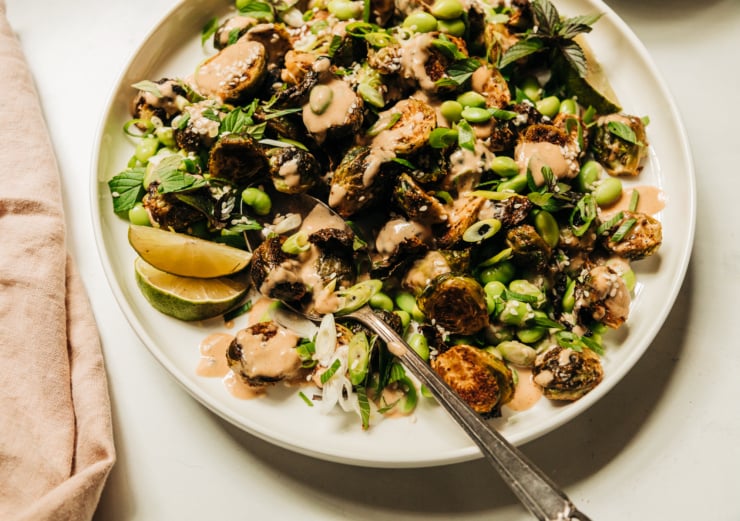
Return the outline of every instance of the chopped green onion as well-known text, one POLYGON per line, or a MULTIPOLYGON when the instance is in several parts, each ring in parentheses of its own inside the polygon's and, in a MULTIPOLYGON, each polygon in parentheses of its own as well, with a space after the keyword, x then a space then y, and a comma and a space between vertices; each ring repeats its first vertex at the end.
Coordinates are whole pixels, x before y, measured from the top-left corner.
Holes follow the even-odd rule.
POLYGON ((310 407, 313 407, 314 405, 310 398, 307 397, 303 391, 300 391, 298 394, 301 399, 310 407))
POLYGON ((638 221, 634 218, 630 218, 620 225, 620 226, 610 239, 610 242, 614 242, 617 243, 622 241, 636 223, 638 221))
POLYGON ((341 365, 340 359, 336 359, 332 364, 325 372, 321 373, 320 380, 322 384, 325 384, 328 380, 332 378, 341 365))
POLYGON ((608 220, 600 225, 597 229, 597 235, 601 235, 603 234, 615 226, 622 220, 623 216, 623 212, 620 211, 608 220))
POLYGON ((633 189, 628 209, 632 212, 636 212, 637 207, 639 202, 640 195, 638 190, 637 189, 633 189))

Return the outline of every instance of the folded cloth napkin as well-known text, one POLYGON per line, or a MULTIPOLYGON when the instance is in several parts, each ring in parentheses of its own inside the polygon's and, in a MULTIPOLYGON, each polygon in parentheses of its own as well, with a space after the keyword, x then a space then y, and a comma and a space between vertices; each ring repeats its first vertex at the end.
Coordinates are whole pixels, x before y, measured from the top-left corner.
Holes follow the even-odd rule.
POLYGON ((34 85, 19 44, 6 19, 5 0, 0 0, 0 520, 87 520, 92 518, 105 482, 115 459, 107 383, 98 333, 84 287, 67 253, 59 174, 34 85))

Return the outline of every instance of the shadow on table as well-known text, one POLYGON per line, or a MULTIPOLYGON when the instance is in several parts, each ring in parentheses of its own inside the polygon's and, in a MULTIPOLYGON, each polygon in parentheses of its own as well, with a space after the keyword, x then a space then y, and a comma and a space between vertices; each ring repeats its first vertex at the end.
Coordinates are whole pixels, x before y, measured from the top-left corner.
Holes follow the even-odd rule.
MULTIPOLYGON (((351 518, 361 518, 360 512, 373 511, 373 519, 382 519, 384 511, 391 517, 408 512, 438 516, 461 516, 506 508, 518 509, 517 500, 491 468, 481 460, 439 467, 419 469, 369 469, 331 463, 292 453, 257 439, 214 416, 229 434, 274 472, 282 474, 286 487, 302 488, 345 514, 354 514, 351 518)), ((599 472, 626 450, 649 418, 666 391, 682 352, 686 347, 683 342, 692 300, 692 276, 689 270, 678 299, 659 334, 642 358, 614 389, 581 416, 540 439, 525 445, 522 450, 565 490, 599 472)))

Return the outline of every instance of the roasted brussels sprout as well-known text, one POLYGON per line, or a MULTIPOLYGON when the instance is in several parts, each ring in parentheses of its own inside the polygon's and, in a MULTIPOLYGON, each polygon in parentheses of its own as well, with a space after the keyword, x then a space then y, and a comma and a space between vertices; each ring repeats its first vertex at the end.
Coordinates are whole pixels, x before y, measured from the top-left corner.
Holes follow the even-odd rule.
POLYGON ((364 101, 354 90, 349 83, 339 78, 331 77, 330 79, 317 83, 309 90, 309 102, 303 106, 302 116, 304 125, 311 136, 320 144, 350 138, 358 132, 364 120, 364 101))
POLYGON ((528 217, 530 212, 534 205, 526 196, 514 194, 505 199, 494 201, 486 201, 480 211, 479 216, 480 220, 493 218, 500 221, 503 228, 511 228, 520 224, 528 217))
POLYGON ((254 287, 263 295, 270 298, 287 302, 301 301, 307 293, 307 288, 300 276, 301 264, 296 256, 285 253, 281 248, 286 238, 279 236, 274 236, 266 239, 254 250, 250 270, 250 276, 254 287))
POLYGON ((438 94, 454 90, 456 83, 439 80, 449 79, 448 69, 453 62, 452 55, 434 44, 437 39, 444 39, 445 43, 455 47, 464 56, 468 56, 467 45, 462 38, 436 32, 416 33, 401 44, 403 54, 412 54, 418 57, 411 60, 402 61, 400 70, 402 77, 428 94, 438 94))
POLYGON ((554 345, 536 357, 533 369, 533 380, 543 391, 545 397, 555 400, 576 400, 587 393, 600 383, 603 377, 603 369, 599 357, 589 349, 584 349, 580 352, 557 345, 554 345))
POLYGON ((437 245, 441 248, 452 248, 462 241, 464 232, 477 221, 479 213, 486 199, 474 195, 470 193, 466 193, 456 200, 453 206, 447 209, 448 217, 444 234, 437 238, 437 245))
POLYGON ((580 153, 580 147, 562 128, 549 124, 535 124, 528 127, 521 136, 515 150, 515 159, 522 169, 528 168, 536 185, 541 186, 546 181, 542 170, 545 166, 550 168, 555 179, 572 178, 578 175, 580 168, 577 158, 580 153))
POLYGON ((350 287, 355 281, 354 251, 353 247, 354 235, 351 231, 332 228, 324 228, 309 235, 307 241, 317 247, 318 253, 318 260, 309 256, 308 262, 313 262, 313 269, 320 280, 321 287, 332 281, 336 281, 336 289, 350 287))
POLYGON ((197 223, 202 222, 206 219, 205 215, 193 207, 183 202, 173 193, 160 193, 158 189, 160 183, 156 182, 151 182, 142 200, 142 205, 146 210, 153 225, 160 228, 180 232, 186 232, 190 231, 193 225, 197 223))
POLYGON ((408 98, 400 101, 387 110, 379 114, 378 121, 373 125, 373 129, 377 129, 378 133, 373 139, 372 146, 387 152, 403 155, 410 154, 420 149, 428 142, 429 136, 436 125, 436 114, 434 109, 428 104, 413 98, 408 98))
POLYGON ((511 101, 511 94, 506 80, 498 69, 489 65, 482 65, 473 74, 471 78, 471 89, 483 95, 486 101, 486 106, 490 108, 503 108, 509 105, 511 101))
POLYGON ((386 182, 391 175, 393 166, 388 163, 382 163, 382 157, 378 157, 376 150, 366 146, 355 146, 348 151, 334 172, 331 181, 331 191, 329 197, 329 205, 343 217, 348 217, 371 205, 392 187, 386 182))
POLYGON ((250 385, 255 386, 262 386, 281 381, 295 382, 304 380, 309 371, 303 367, 301 358, 295 348, 300 339, 297 335, 271 321, 265 321, 257 323, 239 331, 230 345, 226 352, 227 361, 231 369, 250 385))
POLYGON ((592 130, 592 138, 591 149, 597 161, 601 163, 610 175, 637 176, 643 168, 642 163, 647 154, 647 141, 644 124, 640 118, 634 116, 622 114, 611 114, 599 118, 592 130))
POLYGON ((393 200, 402 212, 410 219, 425 224, 432 224, 444 222, 447 218, 447 213, 444 207, 439 200, 429 194, 417 184, 411 176, 404 173, 397 178, 395 187, 393 191, 393 200))
POLYGON ((478 282, 470 276, 445 273, 434 278, 421 294, 418 299, 418 305, 429 321, 441 327, 449 333, 465 335, 476 333, 489 324, 489 319, 484 291, 478 282))
POLYGON ((500 407, 513 399, 514 389, 513 376, 511 371, 504 362, 489 352, 464 344, 458 344, 434 358, 431 363, 433 368, 452 389, 478 413, 488 417, 495 417, 500 415, 500 407))
POLYGON ((260 42, 241 39, 235 43, 226 47, 204 62, 197 70, 195 74, 195 81, 197 88, 201 94, 218 99, 226 103, 236 103, 255 91, 260 85, 266 70, 266 49, 260 42))
POLYGON ((292 194, 305 192, 315 186, 321 176, 321 168, 315 157, 309 152, 296 147, 277 147, 268 151, 269 171, 275 189, 280 192, 292 194))
POLYGON ((267 172, 268 160, 262 147, 253 139, 247 135, 237 134, 226 134, 221 137, 211 149, 208 162, 208 170, 213 177, 227 180, 235 184, 245 184, 261 174, 267 172))
POLYGON ((211 100, 205 100, 185 107, 182 114, 173 119, 173 136, 178 147, 188 151, 195 152, 211 147, 215 142, 219 133, 221 120, 225 115, 219 109, 216 103, 211 100))
POLYGON ((134 118, 141 121, 136 125, 143 129, 154 117, 166 125, 181 111, 183 105, 187 103, 187 93, 177 80, 163 78, 152 84, 151 88, 139 90, 132 102, 131 113, 134 118))
POLYGON ((539 270, 543 270, 547 264, 551 255, 551 248, 537 232, 533 226, 528 224, 522 224, 507 231, 506 236, 506 242, 508 247, 512 248, 512 260, 516 263, 526 267, 530 267, 539 270))
POLYGON ((658 220, 646 214, 637 212, 623 211, 622 218, 609 229, 603 237, 601 243, 606 250, 616 255, 633 260, 638 260, 654 254, 662 244, 662 225, 658 220), (626 233, 622 234, 622 237, 614 238, 621 229, 627 229, 626 233))
POLYGON ((415 295, 420 295, 424 289, 428 287, 435 278, 452 271, 446 257, 439 250, 432 250, 422 257, 416 260, 410 267, 402 281, 402 287, 408 290, 415 295))
POLYGON ((582 283, 576 286, 576 306, 579 311, 586 314, 591 318, 613 328, 617 328, 625 322, 629 315, 630 295, 624 280, 620 274, 611 267, 604 265, 600 265, 589 270, 582 283))
POLYGON ((279 23, 262 23, 249 28, 244 37, 245 40, 257 42, 261 43, 264 47, 266 55, 267 69, 282 67, 287 52, 292 49, 291 37, 283 24, 279 23))

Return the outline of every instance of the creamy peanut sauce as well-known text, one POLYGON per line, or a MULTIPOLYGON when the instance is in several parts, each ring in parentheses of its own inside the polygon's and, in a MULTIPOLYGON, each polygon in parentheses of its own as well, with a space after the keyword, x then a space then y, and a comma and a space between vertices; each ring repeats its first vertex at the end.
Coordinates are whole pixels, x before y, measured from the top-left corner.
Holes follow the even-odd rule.
MULTIPOLYGON (((362 108, 359 99, 350 85, 341 79, 333 78, 324 84, 331 90, 332 98, 325 111, 318 115, 310 108, 310 103, 306 103, 303 107, 302 114, 303 121, 306 128, 315 138, 318 143, 323 143, 330 128, 345 125, 356 112, 362 108)), ((319 60, 318 64, 325 60, 319 60)))
POLYGON ((514 157, 520 169, 520 173, 526 173, 528 167, 537 186, 544 184, 544 178, 542 174, 542 168, 546 166, 550 167, 556 179, 574 178, 578 173, 578 163, 571 157, 567 147, 560 146, 549 142, 529 142, 525 141, 516 145, 514 157))
POLYGON ((426 254, 423 258, 415 261, 411 268, 406 274, 402 282, 403 287, 408 288, 424 288, 428 286, 434 278, 451 271, 448 263, 444 256, 437 250, 432 250, 426 254))
POLYGON ((230 372, 224 377, 223 381, 226 388, 229 393, 236 398, 245 400, 257 398, 265 395, 267 390, 267 386, 253 386, 244 381, 241 377, 232 371, 228 371, 230 372))
POLYGON ((196 371, 196 375, 204 377, 223 377, 230 371, 226 357, 226 351, 234 338, 232 335, 224 333, 214 333, 209 335, 200 343, 199 348, 201 356, 196 371))
POLYGON ((163 108, 168 113, 174 113, 177 109, 176 102, 177 95, 174 90, 175 83, 171 81, 166 81, 160 84, 157 84, 157 88, 161 96, 158 96, 151 92, 146 91, 142 91, 143 100, 145 103, 154 107, 163 108))
POLYGON ((430 239, 431 235, 431 231, 423 225, 414 221, 410 221, 400 218, 396 218, 388 221, 379 232, 376 239, 376 249, 380 254, 389 255, 396 251, 399 245, 410 239, 417 238, 424 242, 430 239))
POLYGON ((287 187, 294 188, 300 186, 301 177, 299 169, 299 162, 298 157, 296 157, 282 164, 278 170, 278 175, 284 182, 287 187))
POLYGON ((628 209, 631 201, 633 191, 637 191, 639 195, 636 211, 653 216, 657 214, 665 208, 666 200, 664 192, 658 187, 647 185, 643 185, 632 188, 629 188, 624 190, 620 198, 613 204, 599 210, 602 220, 607 220, 620 212, 628 209))
POLYGON ((611 315, 618 317, 622 317, 626 320, 629 314, 629 308, 631 299, 625 283, 620 274, 606 266, 597 266, 589 272, 588 294, 581 296, 576 303, 576 307, 587 306, 595 300, 601 301, 611 315))
POLYGON ((523 411, 531 408, 542 398, 543 394, 542 389, 534 382, 533 375, 531 368, 523 368, 517 367, 519 378, 513 398, 513 399, 505 405, 512 410, 517 411, 523 411))
POLYGON ((433 92, 436 90, 436 84, 430 77, 426 71, 425 65, 429 57, 428 49, 432 43, 434 36, 429 33, 416 33, 415 35, 401 43, 401 60, 400 64, 401 68, 401 75, 406 79, 416 79, 419 85, 424 91, 433 92))
POLYGON ((236 15, 225 21, 220 33, 219 34, 219 43, 222 47, 227 45, 232 31, 242 31, 253 25, 257 24, 258 20, 252 17, 236 15))
POLYGON ((295 333, 278 326, 276 334, 268 338, 261 334, 255 334, 247 328, 237 332, 236 339, 242 349, 242 359, 249 362, 242 365, 242 371, 251 378, 263 377, 293 379, 300 375, 302 362, 295 348, 300 339, 295 333))
POLYGON ((495 156, 486 146, 478 141, 473 152, 465 148, 459 148, 451 154, 449 162, 450 166, 448 175, 443 182, 443 187, 450 190, 455 190, 459 193, 468 192, 474 189, 479 183, 482 172, 495 156))
POLYGON ((228 93, 246 79, 244 77, 254 65, 257 60, 264 59, 265 49, 261 43, 240 38, 237 42, 223 49, 204 63, 195 73, 195 82, 201 94, 219 99, 223 101, 228 97, 228 93))

